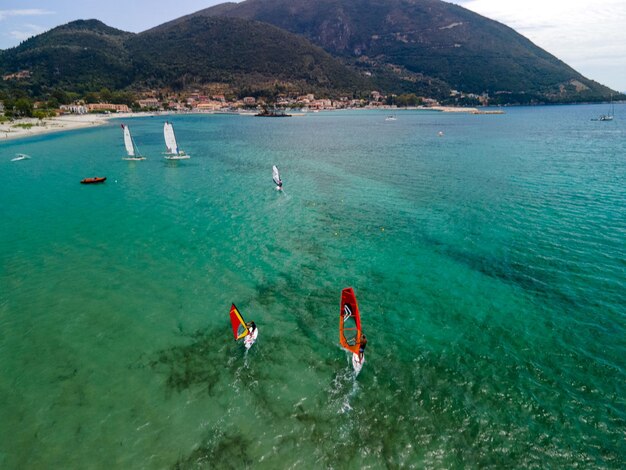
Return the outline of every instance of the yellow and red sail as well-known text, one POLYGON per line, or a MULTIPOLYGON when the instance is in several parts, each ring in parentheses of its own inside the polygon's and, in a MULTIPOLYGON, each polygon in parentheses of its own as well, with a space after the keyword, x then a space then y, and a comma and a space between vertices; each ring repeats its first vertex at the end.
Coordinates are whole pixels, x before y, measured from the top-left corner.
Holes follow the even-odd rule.
POLYGON ((238 340, 248 335, 249 331, 243 318, 236 306, 232 303, 230 311, 230 318, 234 336, 234 340, 238 340))
POLYGON ((341 346, 358 355, 361 338, 361 321, 357 301, 353 288, 349 287, 342 290, 340 306, 340 314, 339 333, 341 346))

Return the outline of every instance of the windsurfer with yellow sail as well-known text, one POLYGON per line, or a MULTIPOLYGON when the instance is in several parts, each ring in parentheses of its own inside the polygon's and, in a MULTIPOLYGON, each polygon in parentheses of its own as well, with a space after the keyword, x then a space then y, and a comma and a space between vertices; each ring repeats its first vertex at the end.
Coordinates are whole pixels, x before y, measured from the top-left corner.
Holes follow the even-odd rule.
POLYGON ((234 304, 231 304, 230 315, 231 324, 235 340, 244 339, 244 345, 246 349, 250 349, 258 337, 258 329, 254 321, 245 322, 242 315, 234 304))

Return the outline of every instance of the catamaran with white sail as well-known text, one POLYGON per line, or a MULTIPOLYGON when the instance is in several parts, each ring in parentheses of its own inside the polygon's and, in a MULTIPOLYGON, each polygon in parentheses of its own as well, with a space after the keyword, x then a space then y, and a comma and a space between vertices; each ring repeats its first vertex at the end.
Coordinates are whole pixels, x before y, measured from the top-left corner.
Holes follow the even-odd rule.
POLYGON ((121 126, 123 130, 125 149, 126 147, 127 157, 122 158, 125 160, 132 161, 136 161, 145 160, 147 157, 142 156, 139 151, 132 137, 128 126, 122 124, 121 126))
POLYGON ((171 160, 189 159, 191 157, 178 147, 172 124, 169 122, 165 122, 164 127, 164 137, 167 150, 165 158, 171 160))

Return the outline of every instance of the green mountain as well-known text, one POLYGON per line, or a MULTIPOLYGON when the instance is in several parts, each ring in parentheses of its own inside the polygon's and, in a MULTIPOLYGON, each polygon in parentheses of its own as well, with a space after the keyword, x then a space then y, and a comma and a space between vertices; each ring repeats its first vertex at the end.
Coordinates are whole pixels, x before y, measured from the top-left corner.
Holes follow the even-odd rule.
POLYGON ((190 16, 225 16, 252 19, 269 23, 303 36, 349 63, 369 71, 375 77, 385 77, 389 86, 389 72, 393 71, 398 79, 422 81, 432 79, 442 81, 454 89, 478 94, 486 92, 493 96, 498 94, 513 101, 530 98, 542 101, 578 101, 608 98, 612 90, 586 78, 564 63, 505 25, 481 16, 459 6, 436 0, 282 0, 248 0, 240 3, 226 3, 200 11, 190 16))
POLYGON ((284 87, 303 92, 311 89, 333 91, 350 91, 363 88, 367 82, 359 74, 346 68, 343 64, 319 47, 312 44, 305 38, 265 23, 235 18, 215 18, 198 16, 188 18, 175 24, 166 24, 136 35, 127 41, 126 46, 133 60, 138 82, 152 87, 167 86, 184 87, 212 82, 233 84, 239 88, 271 83, 277 81, 284 87))
POLYGON ((133 82, 134 70, 125 43, 133 34, 112 28, 96 20, 79 20, 58 27, 25 41, 18 46, 0 53, 0 72, 4 74, 24 70, 31 71, 31 77, 25 84, 34 96, 39 96, 44 89, 56 87, 67 90, 81 92, 103 88, 118 89, 124 88, 133 82))
POLYGON ((212 83, 226 84, 234 90, 282 92, 286 91, 327 93, 350 92, 372 88, 367 79, 304 38, 266 23, 234 18, 193 17, 177 22, 175 27, 165 25, 137 34, 120 31, 94 20, 72 22, 27 40, 17 47, 0 52, 0 73, 5 74, 27 69, 32 75, 27 79, 0 82, 0 87, 27 90, 32 97, 46 96, 55 88, 81 93, 108 88, 113 90, 169 87, 175 89, 212 83))

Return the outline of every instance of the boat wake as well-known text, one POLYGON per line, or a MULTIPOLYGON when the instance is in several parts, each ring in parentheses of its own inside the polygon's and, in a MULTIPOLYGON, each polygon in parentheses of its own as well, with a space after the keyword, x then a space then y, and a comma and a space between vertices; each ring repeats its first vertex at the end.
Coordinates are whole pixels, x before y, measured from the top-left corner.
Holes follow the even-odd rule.
POLYGON ((350 403, 351 399, 356 396, 360 388, 355 376, 353 374, 352 387, 344 397, 342 405, 339 411, 340 414, 344 414, 349 412, 353 409, 350 403))
POLYGON ((351 357, 347 356, 349 367, 343 369, 336 374, 331 384, 330 401, 337 414, 343 414, 351 412, 353 409, 351 403, 352 399, 360 392, 360 385, 356 378, 356 375, 352 369, 351 361, 351 357))

